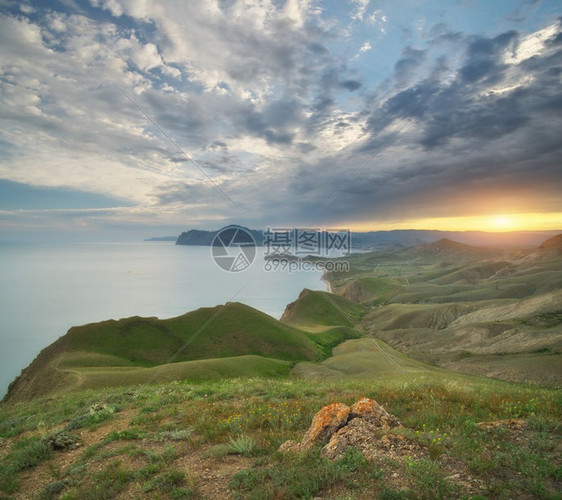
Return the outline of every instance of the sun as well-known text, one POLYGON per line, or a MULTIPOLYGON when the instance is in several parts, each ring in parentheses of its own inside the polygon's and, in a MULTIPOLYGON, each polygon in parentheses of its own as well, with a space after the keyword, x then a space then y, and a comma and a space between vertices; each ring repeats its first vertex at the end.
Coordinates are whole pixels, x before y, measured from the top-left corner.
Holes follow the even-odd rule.
POLYGON ((513 220, 511 217, 504 215, 497 215, 492 218, 490 225, 497 230, 501 230, 512 229, 515 225, 513 220))

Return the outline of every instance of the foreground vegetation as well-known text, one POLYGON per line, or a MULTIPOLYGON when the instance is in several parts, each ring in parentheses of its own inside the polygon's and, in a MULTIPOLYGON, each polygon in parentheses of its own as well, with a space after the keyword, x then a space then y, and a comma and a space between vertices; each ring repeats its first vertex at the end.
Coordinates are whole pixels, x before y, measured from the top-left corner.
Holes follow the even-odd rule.
POLYGON ((393 382, 345 380, 316 382, 281 379, 234 379, 196 383, 174 382, 163 385, 107 389, 14 404, 0 409, 0 429, 1 443, 0 488, 5 498, 108 498, 117 497, 190 498, 223 497, 258 498, 310 498, 317 496, 332 498, 557 498, 562 484, 561 435, 562 395, 556 391, 477 378, 460 382, 455 377, 427 384, 418 379, 407 382, 399 378, 393 382), (429 452, 423 457, 387 458, 370 461, 351 448, 342 459, 333 462, 320 457, 318 448, 304 455, 282 455, 276 450, 284 440, 301 438, 315 413, 324 405, 337 401, 350 404, 363 396, 374 398, 402 421, 404 427, 393 431, 419 441, 429 452), (523 422, 516 430, 501 426, 481 427, 478 422, 523 418, 523 422))
MULTIPOLYGON (((431 499, 436 498, 562 498, 562 392, 562 351, 562 236, 551 239, 538 249, 507 254, 445 241, 410 249, 350 256, 351 272, 329 276, 335 294, 305 289, 279 321, 240 303, 201 309, 167 320, 136 317, 76 327, 44 350, 11 386, 0 412, 0 491, 4 498, 252 498, 260 499, 323 498, 431 499), (320 455, 320 446, 305 453, 279 453, 279 445, 289 439, 300 440, 316 412, 330 402, 352 403, 365 396, 376 400, 403 423, 388 443, 416 442, 402 454, 390 450, 367 457, 351 446, 340 459, 331 461, 320 455)), ((383 441, 389 437, 377 434, 365 439, 383 441)))

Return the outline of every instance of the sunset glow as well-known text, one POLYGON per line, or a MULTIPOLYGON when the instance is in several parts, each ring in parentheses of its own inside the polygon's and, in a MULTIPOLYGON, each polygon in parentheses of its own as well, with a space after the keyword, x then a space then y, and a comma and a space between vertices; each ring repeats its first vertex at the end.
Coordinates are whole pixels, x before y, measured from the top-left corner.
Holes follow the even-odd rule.
POLYGON ((368 225, 351 225, 353 230, 362 231, 403 229, 424 229, 450 231, 480 231, 493 232, 559 230, 562 226, 562 212, 554 213, 520 213, 505 215, 468 216, 412 219, 401 221, 394 221, 386 223, 373 222, 368 225))
POLYGON ((156 234, 177 235, 188 229, 213 230, 233 223, 255 229, 289 224, 294 227, 344 227, 364 231, 412 229, 500 232, 562 229, 561 114, 562 19, 559 2, 518 0, 451 2, 349 0, 345 2, 315 2, 308 0, 212 0, 184 2, 161 0, 115 0, 45 1, 2 2, 0 21, 2 67, 0 105, 3 124, 0 134, 0 220, 7 240, 27 239, 27 234, 56 239, 139 239, 156 234))

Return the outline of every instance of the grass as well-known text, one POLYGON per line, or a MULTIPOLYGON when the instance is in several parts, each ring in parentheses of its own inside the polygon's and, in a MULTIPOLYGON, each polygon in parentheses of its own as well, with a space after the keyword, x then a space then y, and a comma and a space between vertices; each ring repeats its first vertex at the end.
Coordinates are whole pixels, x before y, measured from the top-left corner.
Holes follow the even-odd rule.
POLYGON ((453 476, 460 470, 477 480, 483 496, 553 498, 562 478, 558 451, 561 445, 562 396, 555 390, 453 374, 448 378, 416 379, 417 386, 399 378, 364 379, 356 378, 318 379, 313 386, 305 379, 234 379, 188 383, 175 382, 144 388, 133 401, 130 388, 67 394, 1 407, 0 421, 14 425, 4 425, 2 437, 8 450, 0 463, 1 490, 6 496, 20 491, 24 472, 27 477, 38 464, 49 462, 53 478, 41 486, 43 498, 83 498, 107 498, 116 494, 149 495, 173 498, 192 498, 207 487, 200 470, 185 462, 186 457, 198 456, 201 467, 220 470, 233 460, 246 460, 224 477, 223 490, 241 498, 307 498, 311 496, 402 498, 455 498, 467 492, 453 476), (406 425, 403 433, 438 451, 420 459, 367 461, 358 451, 350 449, 343 460, 332 462, 323 459, 317 449, 306 455, 279 455, 276 450, 284 440, 301 438, 315 413, 324 405, 337 400, 349 404, 364 396, 375 398, 406 425), (67 451, 55 451, 43 445, 44 439, 100 405, 100 396, 106 404, 120 406, 121 411, 110 413, 106 420, 81 427, 84 440, 100 426, 101 439, 79 450, 71 465, 64 465, 67 451), (529 429, 519 436, 500 428, 486 431, 475 423, 513 417, 527 419, 529 429), (111 430, 125 418, 123 430, 111 430), (42 414, 36 421, 30 416, 42 414))
MULTIPOLYGON (((116 321, 112 320, 73 328, 69 332, 65 352, 96 353, 106 356, 122 358, 137 365, 144 366, 158 365, 165 362, 180 349, 186 341, 190 339, 189 348, 180 352, 175 361, 186 361, 246 355, 260 355, 289 361, 314 358, 320 356, 317 347, 297 330, 274 319, 267 315, 248 306, 238 303, 231 303, 223 307, 202 308, 179 317, 165 320, 135 317, 116 321), (205 325, 205 336, 196 334, 205 325)), ((63 358, 62 366, 66 365, 63 358)))
POLYGON ((326 326, 337 326, 354 327, 356 321, 360 319, 364 312, 364 308, 360 305, 350 301, 341 296, 320 291, 315 291, 304 289, 297 300, 288 306, 282 319, 285 323, 301 327, 307 327, 319 325, 326 326))
POLYGON ((0 407, 0 488, 2 495, 24 494, 31 481, 40 482, 40 498, 111 498, 116 496, 182 498, 231 495, 237 498, 521 498, 557 498, 562 485, 561 436, 562 398, 559 388, 560 307, 556 290, 562 283, 558 260, 525 260, 519 264, 481 261, 493 254, 442 241, 421 249, 351 255, 352 273, 331 275, 333 287, 362 305, 335 294, 304 290, 297 301, 289 305, 281 322, 241 304, 230 304, 215 317, 218 308, 201 309, 170 320, 137 317, 78 327, 44 351, 16 388, 21 396, 0 407), (367 458, 350 447, 339 461, 323 459, 319 447, 302 454, 280 454, 277 450, 286 439, 301 439, 315 413, 323 406, 336 401, 351 404, 362 397, 373 397, 405 425, 394 431, 420 444, 423 455, 367 458), (465 370, 544 381, 552 376, 553 390, 535 383, 514 383, 451 371, 419 360, 461 367, 465 370), (212 318, 206 330, 171 364, 161 370, 159 365, 212 318), (527 427, 483 426, 478 423, 513 418, 525 419, 527 427), (32 378, 55 380, 54 392, 47 394, 46 386, 25 385, 32 378), (356 324, 373 336, 362 339, 356 324))
POLYGON ((14 401, 32 398, 46 393, 89 388, 102 388, 113 385, 132 385, 145 383, 158 373, 160 381, 187 379, 195 380, 245 376, 286 376, 294 363, 303 360, 320 360, 329 355, 332 346, 351 335, 344 327, 328 333, 313 335, 281 322, 251 307, 237 303, 231 303, 223 307, 202 308, 179 317, 165 320, 135 317, 118 320, 112 320, 71 328, 67 334, 45 349, 26 370, 26 376, 16 380, 9 390, 6 400, 14 401), (175 361, 164 368, 160 366, 171 359, 175 361), (198 334, 204 327, 204 335, 198 334))
POLYGON ((18 476, 21 471, 34 467, 51 456, 52 448, 39 437, 35 436, 29 438, 25 438, 14 442, 10 453, 2 461, 0 465, 0 490, 8 494, 13 493, 19 489, 20 482, 18 476))
POLYGON ((255 443, 254 439, 246 435, 242 435, 235 438, 231 438, 228 447, 228 453, 241 455, 246 457, 251 456, 255 448, 255 443))
POLYGON ((81 390, 86 389, 103 388, 114 385, 122 386, 143 384, 151 380, 157 373, 159 382, 179 380, 202 380, 240 377, 245 376, 282 377, 287 376, 293 365, 291 362, 251 355, 173 363, 168 365, 145 368, 138 367, 125 369, 118 367, 92 368, 88 367, 77 369, 80 373, 82 380, 79 387, 81 390))

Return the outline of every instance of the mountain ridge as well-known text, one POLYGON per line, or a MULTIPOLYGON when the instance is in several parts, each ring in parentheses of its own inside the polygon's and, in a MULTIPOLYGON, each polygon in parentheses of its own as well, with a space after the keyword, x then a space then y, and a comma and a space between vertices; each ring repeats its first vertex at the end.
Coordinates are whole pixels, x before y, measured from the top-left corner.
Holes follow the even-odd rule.
MULTIPOLYGON (((351 239, 353 248, 359 250, 368 250, 402 248, 425 244, 444 239, 453 240, 460 243, 476 246, 482 246, 510 248, 536 247, 547 239, 553 237, 561 231, 524 231, 502 232, 462 231, 414 230, 390 230, 386 231, 351 232, 351 239)), ((214 238, 223 228, 218 230, 211 230, 191 229, 180 234, 176 240, 176 245, 197 246, 211 246, 214 238)), ((255 238, 257 246, 263 246, 265 238, 265 230, 244 228, 255 238)))

